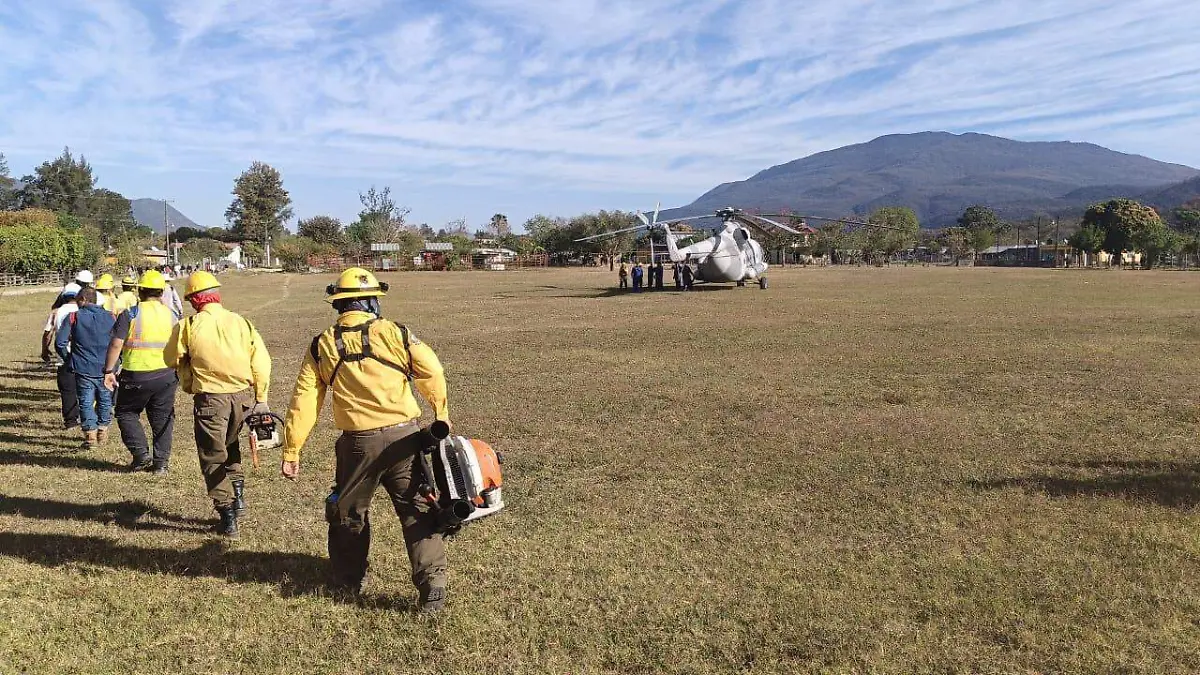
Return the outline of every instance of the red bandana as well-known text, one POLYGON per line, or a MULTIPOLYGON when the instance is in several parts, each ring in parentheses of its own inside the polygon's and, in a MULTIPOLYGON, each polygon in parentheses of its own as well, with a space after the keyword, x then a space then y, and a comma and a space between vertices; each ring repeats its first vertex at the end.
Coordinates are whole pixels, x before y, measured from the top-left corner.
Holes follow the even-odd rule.
POLYGON ((204 306, 210 303, 220 303, 221 300, 219 292, 212 291, 198 293, 191 295, 188 299, 194 310, 198 312, 202 310, 204 306))

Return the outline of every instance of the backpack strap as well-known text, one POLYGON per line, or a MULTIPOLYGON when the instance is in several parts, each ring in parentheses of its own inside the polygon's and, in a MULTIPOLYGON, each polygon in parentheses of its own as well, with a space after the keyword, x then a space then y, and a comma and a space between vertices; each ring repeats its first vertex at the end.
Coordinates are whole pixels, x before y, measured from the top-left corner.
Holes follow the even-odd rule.
MULTIPOLYGON (((405 374, 407 381, 412 381, 411 368, 400 365, 379 357, 373 351, 370 341, 370 327, 380 319, 372 319, 364 323, 349 327, 335 326, 333 334, 335 346, 338 354, 338 360, 329 378, 328 386, 331 386, 344 363, 356 363, 370 359, 405 374), (361 337, 361 351, 352 354, 347 351, 343 336, 347 333, 359 333, 361 337)), ((405 327, 400 326, 405 350, 411 367, 411 357, 409 333, 405 327)), ((310 353, 313 357, 314 361, 319 363, 319 343, 321 336, 317 336, 310 346, 310 353)))

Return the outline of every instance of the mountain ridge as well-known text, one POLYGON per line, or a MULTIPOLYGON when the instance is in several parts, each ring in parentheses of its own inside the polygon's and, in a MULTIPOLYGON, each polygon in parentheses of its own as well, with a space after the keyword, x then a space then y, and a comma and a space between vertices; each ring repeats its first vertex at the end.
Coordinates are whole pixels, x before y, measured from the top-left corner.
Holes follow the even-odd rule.
POLYGON ((771 210, 788 209, 796 212, 828 217, 861 216, 880 206, 906 206, 914 209, 925 226, 951 225, 967 206, 984 203, 1004 218, 1015 219, 1045 213, 1080 211, 1093 202, 1113 197, 1135 197, 1200 178, 1200 169, 1107 149, 1092 143, 1056 141, 1025 142, 977 133, 922 132, 882 136, 867 142, 821 152, 764 169, 746 179, 720 184, 685 206, 663 212, 669 218, 703 214, 725 206, 771 210))

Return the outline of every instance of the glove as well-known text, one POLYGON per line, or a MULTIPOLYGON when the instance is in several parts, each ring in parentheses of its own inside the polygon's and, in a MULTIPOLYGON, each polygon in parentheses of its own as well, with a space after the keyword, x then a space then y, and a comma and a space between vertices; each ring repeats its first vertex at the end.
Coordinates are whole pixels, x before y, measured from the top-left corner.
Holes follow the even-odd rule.
POLYGON ((265 402, 256 402, 254 406, 250 409, 249 414, 256 415, 269 414, 270 410, 268 404, 265 402))

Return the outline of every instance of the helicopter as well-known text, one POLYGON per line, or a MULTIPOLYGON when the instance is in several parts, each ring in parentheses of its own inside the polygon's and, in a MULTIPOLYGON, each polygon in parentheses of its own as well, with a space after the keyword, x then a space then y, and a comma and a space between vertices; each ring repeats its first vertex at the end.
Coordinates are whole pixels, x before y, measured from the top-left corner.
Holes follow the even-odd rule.
POLYGON ((757 282, 760 288, 765 290, 768 284, 766 274, 769 266, 764 257, 762 245, 751 236, 751 229, 772 234, 781 231, 799 237, 809 233, 781 223, 772 218, 804 218, 841 223, 854 226, 887 227, 859 221, 780 214, 752 214, 737 208, 730 207, 722 208, 711 214, 659 221, 660 205, 649 219, 640 209, 636 214, 642 225, 606 232, 574 240, 578 242, 586 242, 640 230, 660 231, 664 233, 670 260, 675 263, 694 264, 696 280, 708 283, 735 283, 739 286, 745 286, 747 282, 757 282), (694 234, 673 232, 671 226, 678 223, 719 218, 723 223, 709 238, 681 247, 680 242, 694 234))

